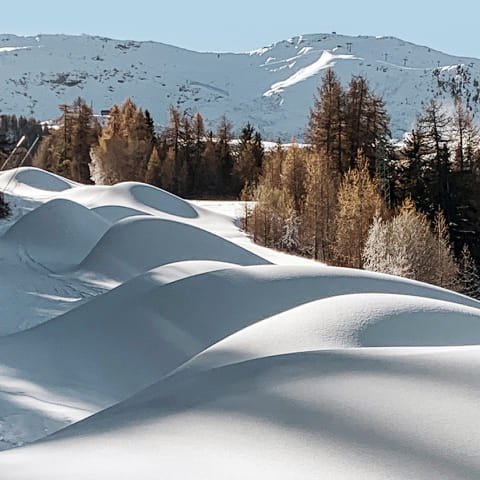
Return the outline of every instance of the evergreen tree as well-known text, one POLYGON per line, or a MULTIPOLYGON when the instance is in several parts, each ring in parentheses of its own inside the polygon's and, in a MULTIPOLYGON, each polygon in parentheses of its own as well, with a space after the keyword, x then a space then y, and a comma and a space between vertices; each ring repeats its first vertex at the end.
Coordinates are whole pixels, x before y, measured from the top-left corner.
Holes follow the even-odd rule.
POLYGON ((240 191, 246 183, 254 183, 260 173, 264 156, 264 152, 262 139, 260 133, 255 131, 255 128, 248 122, 241 132, 237 154, 234 162, 233 171, 237 185, 237 191, 240 191))
POLYGON ((234 162, 231 147, 231 142, 233 137, 232 132, 232 125, 224 115, 220 120, 216 134, 217 141, 216 144, 216 154, 218 159, 220 170, 220 183, 221 187, 219 193, 225 195, 234 195, 234 183, 232 177, 233 166, 234 162))

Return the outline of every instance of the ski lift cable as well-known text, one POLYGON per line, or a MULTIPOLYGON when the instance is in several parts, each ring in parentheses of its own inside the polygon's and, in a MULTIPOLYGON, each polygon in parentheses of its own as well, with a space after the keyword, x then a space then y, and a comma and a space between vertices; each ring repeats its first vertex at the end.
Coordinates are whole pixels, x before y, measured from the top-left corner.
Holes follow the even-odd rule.
POLYGON ((28 157, 32 151, 33 149, 40 139, 40 136, 37 136, 35 140, 32 144, 29 149, 26 153, 17 167, 16 167, 14 175, 10 178, 7 184, 3 190, 6 194, 9 185, 16 177, 19 168, 22 167, 25 161, 28 157))
POLYGON ((18 149, 24 142, 26 140, 26 136, 24 134, 18 141, 16 145, 8 157, 2 165, 0 169, 2 172, 10 160, 14 155, 18 149))

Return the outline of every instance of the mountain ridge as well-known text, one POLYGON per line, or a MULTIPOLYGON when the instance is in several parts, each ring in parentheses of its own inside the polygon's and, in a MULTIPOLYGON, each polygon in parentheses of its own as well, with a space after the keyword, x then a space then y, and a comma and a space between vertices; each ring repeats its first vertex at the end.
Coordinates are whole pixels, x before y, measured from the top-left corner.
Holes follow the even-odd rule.
POLYGON ((243 53, 225 52, 198 52, 154 41, 117 40, 99 36, 51 34, 32 36, 0 34, 0 92, 0 114, 34 115, 42 121, 59 117, 58 104, 71 102, 80 95, 99 112, 130 97, 143 108, 149 110, 160 125, 166 125, 169 106, 192 113, 199 111, 205 117, 208 126, 214 127, 224 113, 238 129, 248 121, 254 124, 268 140, 302 138, 315 92, 325 68, 333 68, 345 86, 353 75, 362 75, 368 80, 373 90, 384 97, 391 122, 393 136, 399 138, 411 128, 425 101, 435 97, 451 106, 455 96, 462 98, 474 115, 480 112, 480 59, 454 56, 390 36, 351 36, 336 34, 306 34, 279 41, 258 49, 243 53))

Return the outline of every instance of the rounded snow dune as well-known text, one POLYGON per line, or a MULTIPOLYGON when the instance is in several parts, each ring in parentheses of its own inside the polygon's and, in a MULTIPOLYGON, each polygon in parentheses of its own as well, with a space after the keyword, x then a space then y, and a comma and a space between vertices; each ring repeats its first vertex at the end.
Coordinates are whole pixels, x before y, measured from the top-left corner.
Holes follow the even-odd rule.
POLYGON ((130 187, 130 192, 135 200, 149 207, 175 216, 193 219, 199 216, 196 211, 190 204, 190 203, 162 189, 149 185, 140 183, 138 184, 127 183, 126 186, 130 187))
MULTIPOLYGON (((425 324, 423 339, 431 335, 430 345, 439 340, 434 318, 437 313, 446 333, 452 329, 452 323, 464 331, 463 337, 456 336, 458 344, 466 343, 464 338, 479 339, 477 302, 457 294, 416 282, 359 271, 329 267, 233 266, 219 262, 191 261, 160 267, 127 282, 117 288, 41 325, 21 333, 0 338, 0 391, 7 392, 0 396, 0 418, 14 418, 30 426, 32 416, 42 428, 31 431, 29 426, 16 439, 31 441, 122 400, 160 379, 206 349, 219 342, 207 355, 208 361, 227 361, 287 352, 297 349, 317 349, 373 343, 376 335, 386 345, 400 345, 405 338, 412 344, 412 337, 398 335, 395 321, 409 321, 406 331, 413 332, 414 317, 425 324), (35 399, 33 407, 26 410, 18 404, 20 398, 35 399), (66 411, 59 418, 48 405, 62 405, 66 411), (363 290, 363 295, 349 295, 363 290), (382 317, 382 308, 388 312, 382 317), (414 299, 408 295, 422 296, 414 299)), ((4 421, 3 431, 15 430, 15 426, 4 421)))
POLYGON ((104 205, 106 206, 95 207, 91 209, 91 210, 104 218, 112 223, 122 220, 129 217, 142 215, 146 215, 146 213, 142 211, 132 208, 123 206, 111 205, 104 205))
POLYGON ((276 479, 403 480, 407 479, 430 480, 446 479, 477 480, 480 475, 480 458, 478 454, 478 398, 480 394, 480 355, 476 348, 436 351, 362 349, 346 351, 298 352, 293 354, 263 358, 187 375, 175 375, 155 384, 130 399, 70 427, 39 443, 0 454, 0 469, 4 480, 44 480, 129 480, 133 478, 152 480, 162 477, 180 479, 187 478, 230 479, 261 478, 276 479))
POLYGON ((322 349, 338 349, 362 347, 451 346, 480 345, 480 309, 435 299, 403 295, 376 293, 353 294, 329 297, 304 304, 257 322, 235 333, 203 351, 180 367, 177 371, 190 370, 202 370, 267 356, 322 349))
POLYGON ((61 199, 54 199, 40 206, 23 216, 3 235, 2 240, 14 248, 19 249, 32 261, 53 270, 78 265, 85 257, 109 228, 110 224, 105 219, 81 205, 72 201, 61 199))
POLYGON ((125 207, 151 214, 165 214, 186 219, 196 219, 198 215, 197 211, 189 202, 166 191, 154 186, 138 182, 122 182, 117 184, 109 186, 104 185, 86 186, 79 187, 64 193, 65 197, 83 204, 90 208, 110 206, 125 207))
POLYGON ((175 332, 175 328, 162 321, 158 311, 152 310, 149 299, 160 286, 203 272, 232 266, 216 262, 186 262, 161 268, 135 279, 68 312, 29 330, 16 334, 0 338, 0 450, 25 442, 33 441, 128 397, 156 381, 169 371, 171 364, 175 367, 184 362, 190 351, 197 353, 202 344, 198 341, 193 348, 191 343, 182 341, 185 337, 163 338, 164 331, 175 332))
POLYGON ((8 192, 15 190, 15 193, 32 193, 31 190, 37 190, 49 192, 61 192, 70 189, 77 184, 58 175, 33 167, 21 167, 0 173, 0 183, 4 189, 8 185, 8 192))
MULTIPOLYGON (((461 304, 469 298, 425 286, 393 277, 389 280, 373 274, 325 267, 288 267, 270 266, 236 267, 220 262, 183 262, 154 269, 68 312, 32 329, 0 339, 0 364, 32 379, 40 378, 49 385, 62 384, 67 371, 74 385, 82 385, 83 390, 107 396, 114 391, 113 398, 128 394, 170 372, 206 349, 232 335, 250 338, 246 327, 251 327, 254 340, 264 331, 268 340, 275 340, 284 350, 329 348, 333 346, 384 345, 437 345, 441 334, 445 345, 462 345, 479 341, 478 310, 461 304), (420 343, 414 343, 414 317, 425 325, 420 343), (449 339, 455 320, 464 331, 449 339), (423 294, 426 298, 410 298, 409 293, 423 294), (406 327, 396 326, 397 321, 406 321, 406 327), (371 295, 357 294, 357 290, 363 290, 371 295), (395 291, 396 295, 381 294, 395 291), (438 326, 434 321, 438 313, 438 326)), ((274 347, 256 340, 267 354, 274 347)))
POLYGON ((180 261, 191 260, 208 260, 219 261, 243 265, 268 264, 266 260, 214 234, 194 226, 174 221, 147 216, 136 216, 121 220, 111 227, 92 250, 79 267, 81 271, 93 272, 98 275, 120 281, 124 281, 158 266, 180 261))

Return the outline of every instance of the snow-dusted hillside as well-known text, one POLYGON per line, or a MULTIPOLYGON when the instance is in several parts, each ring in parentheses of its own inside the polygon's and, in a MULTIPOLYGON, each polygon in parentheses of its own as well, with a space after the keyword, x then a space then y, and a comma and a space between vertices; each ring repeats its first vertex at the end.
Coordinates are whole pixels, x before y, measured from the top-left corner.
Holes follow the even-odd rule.
POLYGON ((193 52, 160 43, 123 41, 87 36, 42 35, 35 37, 0 36, 0 113, 31 114, 42 120, 58 117, 58 106, 82 95, 98 112, 131 96, 141 107, 150 109, 158 123, 165 124, 170 105, 193 112, 199 111, 214 124, 224 113, 239 127, 249 121, 259 128, 267 139, 302 137, 315 90, 325 69, 332 66, 346 84, 353 74, 366 76, 375 91, 384 96, 392 122, 392 133, 398 137, 410 128, 421 107, 421 103, 437 95, 451 103, 451 92, 460 94, 476 114, 480 107, 480 60, 453 56, 390 37, 352 37, 333 34, 317 34, 297 37, 245 54, 193 52))
POLYGON ((207 478, 212 479, 331 479, 336 480, 479 479, 480 302, 452 292, 398 277, 332 267, 255 246, 236 226, 236 205, 186 201, 154 187, 132 182, 109 186, 84 186, 32 167, 0 173, 0 189, 6 189, 14 215, 0 223, 0 451, 1 480, 106 480, 207 478))

